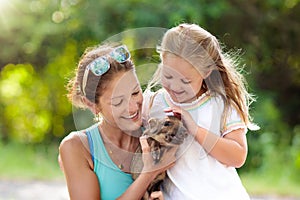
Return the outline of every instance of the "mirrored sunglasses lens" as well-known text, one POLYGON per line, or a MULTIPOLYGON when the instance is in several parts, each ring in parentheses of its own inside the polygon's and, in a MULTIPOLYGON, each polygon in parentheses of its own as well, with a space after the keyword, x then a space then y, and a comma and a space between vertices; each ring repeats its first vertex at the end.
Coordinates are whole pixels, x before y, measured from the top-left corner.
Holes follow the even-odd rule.
POLYGON ((124 62, 130 58, 130 54, 128 50, 124 47, 120 47, 116 49, 112 52, 111 57, 116 60, 116 61, 120 63, 124 62))
POLYGON ((101 57, 97 59, 91 63, 91 65, 90 69, 94 74, 98 76, 102 75, 108 71, 110 67, 110 66, 109 62, 105 59, 101 57))

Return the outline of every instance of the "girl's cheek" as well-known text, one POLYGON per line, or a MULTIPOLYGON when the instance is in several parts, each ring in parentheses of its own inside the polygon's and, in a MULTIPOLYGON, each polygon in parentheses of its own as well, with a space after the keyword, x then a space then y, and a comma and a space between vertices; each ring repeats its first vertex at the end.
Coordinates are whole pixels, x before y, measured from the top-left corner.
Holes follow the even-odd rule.
POLYGON ((162 82, 161 83, 164 88, 169 88, 170 82, 170 81, 165 78, 162 78, 162 82))

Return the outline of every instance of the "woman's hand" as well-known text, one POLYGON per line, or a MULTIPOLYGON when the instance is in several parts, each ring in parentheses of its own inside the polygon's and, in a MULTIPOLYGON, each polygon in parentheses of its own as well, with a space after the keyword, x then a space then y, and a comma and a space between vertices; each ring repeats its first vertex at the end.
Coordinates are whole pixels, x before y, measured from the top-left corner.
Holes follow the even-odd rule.
POLYGON ((175 161, 176 159, 175 155, 177 148, 172 148, 164 153, 164 154, 160 162, 155 164, 151 155, 151 150, 149 145, 147 141, 147 137, 143 136, 141 138, 140 136, 140 141, 143 153, 143 161, 144 165, 143 169, 143 173, 150 173, 154 175, 155 177, 159 174, 165 171, 171 167, 175 165, 175 161))
POLYGON ((185 110, 178 107, 170 107, 163 110, 165 111, 163 112, 168 113, 173 113, 175 117, 176 117, 182 120, 183 123, 186 128, 191 135, 195 136, 197 132, 198 128, 198 127, 196 123, 193 119, 189 112, 188 112, 185 110))

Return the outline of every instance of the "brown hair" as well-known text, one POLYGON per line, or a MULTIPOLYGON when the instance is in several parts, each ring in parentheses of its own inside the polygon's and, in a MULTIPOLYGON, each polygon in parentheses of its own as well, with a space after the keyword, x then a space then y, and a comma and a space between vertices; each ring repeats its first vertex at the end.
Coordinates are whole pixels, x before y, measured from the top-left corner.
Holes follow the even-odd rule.
POLYGON ((110 69, 104 74, 100 76, 95 76, 90 70, 89 72, 87 81, 84 93, 83 91, 82 84, 84 73, 88 64, 97 58, 108 54, 113 51, 116 45, 109 44, 105 44, 99 46, 87 48, 83 54, 80 59, 76 70, 75 71, 75 75, 69 82, 67 86, 68 94, 67 96, 72 103, 74 105, 81 108, 88 108, 85 104, 82 99, 84 96, 91 102, 97 104, 99 103, 99 99, 103 93, 108 84, 115 74, 121 72, 125 72, 134 69, 134 65, 132 61, 128 60, 123 63, 119 63, 113 59, 107 56, 107 58, 110 64, 110 69))
MULTIPOLYGON (((163 59, 169 54, 174 54, 186 60, 194 66, 204 78, 207 73, 211 71, 210 75, 205 80, 202 85, 205 90, 209 90, 211 95, 220 95, 224 101, 225 107, 223 114, 223 126, 224 128, 226 116, 228 115, 230 106, 235 107, 242 119, 247 125, 251 125, 248 110, 250 103, 254 100, 252 95, 247 92, 245 79, 241 73, 239 73, 239 68, 237 60, 233 56, 228 53, 224 53, 216 37, 211 34, 206 30, 195 24, 181 24, 176 27, 169 29, 162 38, 161 46, 157 48, 161 55, 161 59, 163 59)), ((150 89, 159 84, 161 70, 160 66, 155 73, 152 80, 149 82, 148 89, 150 89)))

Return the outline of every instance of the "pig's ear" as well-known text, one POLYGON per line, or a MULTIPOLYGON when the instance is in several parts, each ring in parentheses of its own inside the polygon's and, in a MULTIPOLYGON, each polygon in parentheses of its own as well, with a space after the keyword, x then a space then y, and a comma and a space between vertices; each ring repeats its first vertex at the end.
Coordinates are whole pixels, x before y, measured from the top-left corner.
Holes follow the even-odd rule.
POLYGON ((150 118, 148 121, 150 128, 149 126, 150 132, 151 133, 153 133, 157 131, 158 129, 158 124, 159 120, 156 118, 150 118))
POLYGON ((182 125, 183 126, 180 126, 179 130, 184 137, 187 137, 188 136, 188 132, 186 128, 182 125))
POLYGON ((156 126, 158 122, 158 119, 156 118, 150 118, 148 121, 148 122, 150 126, 151 127, 156 126))

